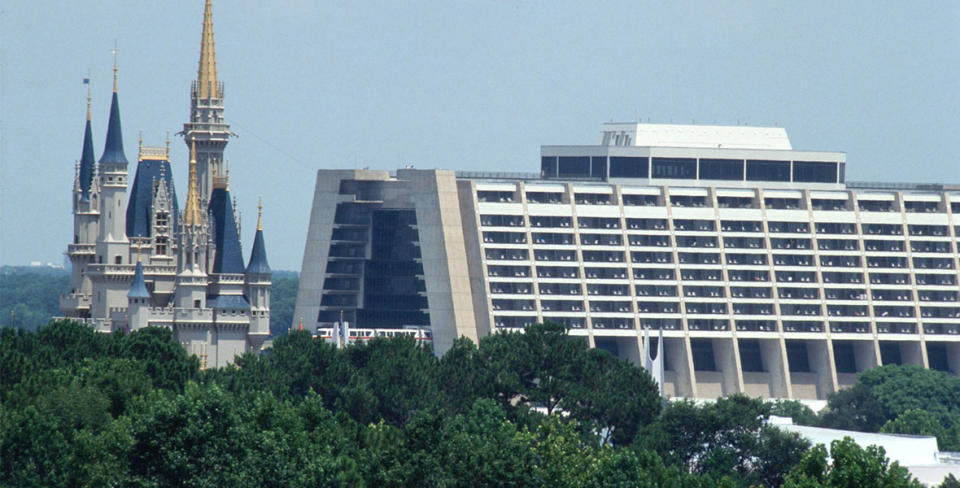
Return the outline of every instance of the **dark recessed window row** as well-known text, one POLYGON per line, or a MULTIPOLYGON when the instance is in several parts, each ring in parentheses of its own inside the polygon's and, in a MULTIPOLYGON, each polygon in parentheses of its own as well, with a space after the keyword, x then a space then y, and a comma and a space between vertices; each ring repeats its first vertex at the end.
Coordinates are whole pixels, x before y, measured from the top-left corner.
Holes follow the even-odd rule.
POLYGON ((876 323, 877 332, 882 334, 885 333, 914 334, 916 333, 916 324, 912 323, 881 322, 880 322, 876 323))
POLYGON ((488 276, 493 277, 530 277, 530 268, 526 266, 491 265, 489 265, 487 271, 488 276))
MULTIPOLYGON (((909 289, 875 289, 871 291, 871 298, 875 301, 913 301, 913 292, 909 289)), ((954 292, 949 292, 952 297, 954 292)), ((944 300, 935 300, 939 302, 944 300)))
POLYGON ((621 246, 622 244, 622 234, 598 234, 580 233, 580 241, 581 245, 621 246))
MULTIPOLYGON (((831 321, 829 324, 831 333, 870 333, 870 325, 868 322, 836 321, 831 321)), ((846 351, 841 348, 838 352, 837 343, 834 343, 835 353, 835 360, 837 364, 837 373, 857 373, 852 348, 846 351)))
POLYGON ((596 267, 584 267, 585 279, 625 279, 627 276, 626 269, 624 268, 596 267))
POLYGON ((818 316, 823 313, 819 304, 780 304, 780 315, 799 316, 818 316))
POLYGON ((820 250, 842 250, 846 251, 857 250, 859 249, 859 242, 854 239, 817 239, 817 248, 820 250))
POLYGON ((593 295, 614 296, 629 296, 630 294, 628 285, 612 284, 594 284, 592 283, 587 285, 587 294, 593 296, 593 295))
POLYGON ((802 255, 780 254, 773 254, 773 264, 779 266, 813 266, 813 255, 802 255))
POLYGON ((525 328, 533 325, 538 321, 536 317, 520 316, 494 316, 494 323, 496 327, 507 328, 525 328))
POLYGON ((524 226, 524 217, 521 215, 495 215, 481 214, 480 217, 481 226, 506 227, 520 227, 524 226))
POLYGON ((939 211, 939 202, 935 201, 904 201, 904 210, 909 213, 935 213, 939 211))
POLYGON ((843 183, 845 179, 845 163, 834 162, 726 159, 716 158, 696 158, 601 156, 543 156, 541 160, 541 176, 546 178, 596 179, 615 178, 649 178, 736 181, 771 181, 780 182, 843 183))
POLYGON ((679 235, 675 237, 677 247, 690 247, 713 248, 717 248, 717 238, 714 236, 699 236, 679 235))
POLYGON ((869 276, 871 284, 896 285, 912 284, 911 275, 907 273, 880 273, 870 272, 869 276))
POLYGON ((485 231, 483 234, 483 243, 508 244, 525 244, 527 241, 526 233, 522 232, 497 232, 485 231))
POLYGON ((633 313, 630 301, 610 301, 590 300, 589 303, 590 312, 597 313, 633 313))
POLYGON ((574 235, 570 233, 548 233, 534 232, 532 235, 532 241, 534 244, 553 245, 571 245, 575 244, 574 239, 574 235))
POLYGON ((727 302, 684 302, 685 312, 689 314, 724 315, 728 314, 727 302))
POLYGON ((497 311, 501 310, 516 311, 532 311, 536 310, 535 301, 533 300, 522 300, 500 299, 492 299, 492 308, 497 311))
POLYGON ((684 297, 698 297, 721 298, 725 297, 725 288, 718 286, 707 286, 685 285, 683 288, 684 297))
POLYGON ((677 287, 674 285, 635 285, 635 293, 637 297, 654 296, 662 297, 666 296, 675 297, 677 296, 677 287))
POLYGON ((847 210, 847 200, 841 199, 811 199, 811 207, 813 210, 824 211, 840 211, 847 210))
POLYGON ((956 284, 956 275, 952 274, 925 274, 917 273, 915 276, 916 285, 921 286, 948 286, 956 284))
POLYGON ((582 300, 541 300, 541 310, 546 311, 579 312, 583 310, 583 304, 582 300))
POLYGON ((674 229, 677 231, 715 231, 715 221, 711 220, 680 219, 679 219, 673 219, 674 229))
POLYGON ((580 279, 580 272, 579 267, 563 266, 543 266, 540 265, 536 266, 537 278, 551 278, 574 279, 580 279))
POLYGON ((904 249, 904 244, 902 241, 880 240, 864 240, 864 246, 867 251, 888 252, 902 252, 904 249))
POLYGON ((810 239, 783 238, 784 237, 770 237, 770 247, 774 249, 811 249, 810 239))
POLYGON ((953 251, 951 243, 944 241, 910 241, 911 252, 918 253, 952 253, 953 251))
POLYGON ((782 287, 783 286, 777 288, 778 297, 782 299, 803 299, 801 300, 819 299, 819 288, 804 288, 782 287))

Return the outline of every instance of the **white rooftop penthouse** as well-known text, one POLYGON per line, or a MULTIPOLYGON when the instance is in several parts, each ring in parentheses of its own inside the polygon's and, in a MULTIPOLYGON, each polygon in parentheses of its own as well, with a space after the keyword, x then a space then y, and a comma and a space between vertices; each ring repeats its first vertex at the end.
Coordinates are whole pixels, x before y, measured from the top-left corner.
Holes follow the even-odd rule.
POLYGON ((711 126, 633 123, 608 123, 603 125, 600 145, 541 145, 541 177, 548 179, 608 181, 612 183, 637 184, 802 189, 844 189, 846 154, 839 152, 793 150, 785 129, 775 127, 711 126))
POLYGON ((725 126, 635 123, 604 123, 600 145, 612 146, 663 147, 749 149, 793 150, 785 129, 776 127, 725 126))

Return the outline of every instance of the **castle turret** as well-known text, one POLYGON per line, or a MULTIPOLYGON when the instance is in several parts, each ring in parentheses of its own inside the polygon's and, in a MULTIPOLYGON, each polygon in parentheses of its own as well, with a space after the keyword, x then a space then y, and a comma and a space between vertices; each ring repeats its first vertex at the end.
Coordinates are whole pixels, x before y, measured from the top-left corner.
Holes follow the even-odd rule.
POLYGON ((245 271, 246 298, 250 305, 250 339, 253 350, 259 350, 262 343, 270 335, 270 300, 271 270, 267 260, 262 225, 262 204, 258 204, 258 216, 257 227, 253 246, 248 264, 245 271))
POLYGON ((201 211, 198 194, 196 153, 195 146, 191 145, 189 180, 185 208, 180 219, 178 246, 178 273, 176 279, 175 306, 182 309, 195 308, 205 308, 207 277, 206 267, 209 241, 209 223, 206 212, 201 211))
POLYGON ((193 82, 191 89, 191 105, 190 122, 185 123, 182 134, 188 147, 196 145, 199 203, 205 208, 210 200, 214 175, 223 173, 224 149, 231 134, 229 125, 224 122, 224 86, 217 78, 211 1, 207 0, 205 4, 200 57, 197 80, 193 82))
POLYGON ((91 98, 89 84, 89 79, 85 79, 88 86, 86 120, 80 160, 75 176, 72 203, 74 219, 73 240, 68 246, 67 254, 70 260, 72 269, 71 284, 71 292, 61 297, 60 308, 64 315, 70 317, 90 317, 90 300, 92 293, 92 284, 85 272, 87 265, 94 263, 96 242, 98 237, 99 206, 94 181, 95 163, 91 123, 91 98))
POLYGON ((128 302, 128 322, 130 330, 134 331, 149 325, 149 312, 151 295, 146 285, 142 264, 139 254, 130 290, 127 294, 128 302))
POLYGON ((129 242, 125 233, 125 218, 128 162, 124 153, 118 97, 117 80, 117 66, 114 62, 114 84, 105 147, 99 163, 100 220, 96 254, 98 263, 109 264, 129 264, 129 242))

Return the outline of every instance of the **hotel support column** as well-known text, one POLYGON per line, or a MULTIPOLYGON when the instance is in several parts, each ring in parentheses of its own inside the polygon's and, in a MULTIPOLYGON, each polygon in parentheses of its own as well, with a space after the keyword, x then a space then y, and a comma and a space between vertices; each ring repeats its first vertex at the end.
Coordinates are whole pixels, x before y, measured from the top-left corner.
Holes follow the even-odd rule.
MULTIPOLYGON (((897 202, 901 215, 901 222, 903 222, 902 232, 905 249, 907 256, 907 265, 911 280, 910 286, 915 305, 915 315, 917 323, 917 334, 920 340, 915 344, 919 351, 915 350, 910 352, 910 360, 908 364, 913 364, 928 368, 928 361, 923 328, 922 323, 922 316, 918 291, 916 280, 916 270, 914 269, 912 245, 911 246, 912 236, 910 235, 905 206, 903 199, 903 192, 897 192, 897 202)), ((904 348, 901 346, 901 363, 906 362, 904 359, 904 348)), ((942 198, 945 199, 946 195, 942 193, 942 198)), ((947 203, 947 211, 949 212, 949 204, 947 203)), ((943 199, 940 203, 946 203, 943 199)))
POLYGON ((810 194, 809 190, 803 189, 803 201, 807 211, 810 228, 811 243, 818 285, 818 292, 820 296, 820 306, 825 315, 823 326, 825 339, 819 340, 805 341, 808 348, 808 360, 813 371, 817 373, 818 379, 818 398, 825 398, 828 393, 837 391, 838 381, 833 346, 831 336, 831 330, 827 308, 819 257, 815 225, 813 217, 810 194))
MULTIPOLYGON (((745 393, 742 366, 740 358, 736 322, 734 318, 728 322, 730 333, 730 338, 710 338, 716 365, 720 369, 722 390, 725 396, 737 393, 745 393)), ((707 188, 709 203, 713 209, 715 225, 720 226, 719 209, 715 187, 707 188)), ((721 271, 725 290, 730 290, 730 284, 727 263, 721 259, 721 271)))
POLYGON ((771 290, 777 322, 777 338, 759 339, 762 361, 769 375, 772 397, 793 399, 793 394, 783 329, 778 287, 773 267, 774 259, 771 242, 763 190, 758 188, 755 193, 755 199, 760 204, 764 234, 764 242, 768 265, 770 269, 771 290))
MULTIPOLYGON (((855 224, 859 232, 857 232, 860 264, 863 270, 864 289, 866 294, 867 306, 870 330, 870 347, 861 344, 860 348, 866 351, 870 351, 873 360, 869 361, 870 357, 869 355, 863 360, 872 365, 866 369, 881 365, 882 359, 880 350, 876 320, 874 310, 873 297, 869 274, 869 269, 862 237, 862 222, 856 192, 851 190, 847 192, 847 203, 853 208, 849 209, 854 212, 855 218, 855 224)), ((856 355, 860 356, 859 350, 856 355)))
MULTIPOLYGON (((676 368, 675 383, 678 396, 697 398, 698 394, 695 369, 690 341, 689 331, 685 317, 681 314, 681 330, 683 334, 681 341, 665 339, 664 352, 674 358, 670 364, 676 368)), ((675 277, 678 283, 678 305, 682 301, 682 279, 678 264, 678 254, 676 248, 670 198, 669 187, 660 186, 667 215, 667 230, 671 245, 672 258, 677 275, 675 277)))
POLYGON ((564 186, 564 197, 567 199, 571 209, 571 222, 574 233, 575 254, 577 254, 578 270, 581 282, 580 289, 580 294, 585 315, 585 326, 587 330, 587 334, 588 344, 590 348, 596 348, 592 318, 587 291, 586 276, 584 268, 581 244, 579 221, 573 183, 566 183, 564 186))

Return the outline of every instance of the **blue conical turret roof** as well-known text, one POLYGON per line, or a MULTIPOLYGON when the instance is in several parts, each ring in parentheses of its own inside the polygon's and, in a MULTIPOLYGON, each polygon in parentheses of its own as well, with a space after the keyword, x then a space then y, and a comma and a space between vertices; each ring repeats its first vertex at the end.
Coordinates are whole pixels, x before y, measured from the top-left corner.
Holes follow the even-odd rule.
POLYGON ((85 129, 79 173, 79 183, 83 200, 88 200, 94 174, 95 159, 92 134, 91 122, 88 117, 85 125, 85 129))
POLYGON ((118 98, 118 93, 114 91, 112 97, 110 112, 105 145, 103 153, 99 161, 101 163, 120 163, 127 164, 128 162, 124 154, 121 125, 118 98))
POLYGON ((212 215, 214 223, 214 231, 215 255, 212 273, 226 273, 241 274, 245 272, 242 261, 242 254, 239 237, 229 192, 227 188, 213 188, 209 205, 209 211, 212 215))
POLYGON ((271 274, 271 269, 268 263, 265 248, 263 233, 262 229, 258 228, 256 232, 253 246, 249 262, 245 272, 248 274, 271 274))
POLYGON ((146 286, 143 271, 142 263, 139 260, 136 265, 135 272, 132 284, 127 296, 130 298, 137 298, 148 299, 150 298, 150 294, 146 286))

